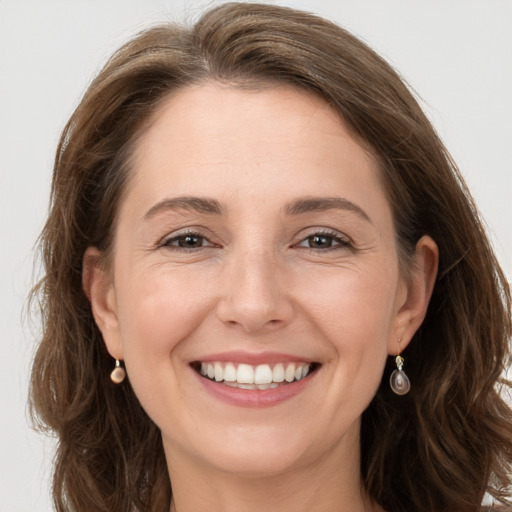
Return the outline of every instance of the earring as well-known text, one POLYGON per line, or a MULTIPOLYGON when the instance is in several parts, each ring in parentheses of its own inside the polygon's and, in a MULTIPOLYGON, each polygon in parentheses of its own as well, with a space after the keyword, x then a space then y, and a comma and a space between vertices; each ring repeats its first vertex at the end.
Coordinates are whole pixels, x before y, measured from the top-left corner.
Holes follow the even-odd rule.
POLYGON ((393 371, 390 377, 390 386, 393 392, 398 395, 403 395, 407 394, 410 390, 410 381, 406 374, 403 370, 404 359, 400 356, 400 344, 401 339, 398 339, 399 351, 395 359, 397 369, 393 371))
POLYGON ((116 359, 115 366, 114 370, 111 372, 110 377, 113 383, 118 384, 122 383, 126 377, 126 373, 125 369, 121 366, 120 361, 116 359))

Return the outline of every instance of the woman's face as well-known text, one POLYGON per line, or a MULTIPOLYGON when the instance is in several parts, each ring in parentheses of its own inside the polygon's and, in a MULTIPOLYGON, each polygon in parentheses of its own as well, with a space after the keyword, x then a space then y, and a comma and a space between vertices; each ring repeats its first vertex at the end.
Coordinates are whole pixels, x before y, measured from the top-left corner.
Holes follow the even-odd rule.
POLYGON ((322 99, 288 86, 251 91, 213 84, 185 88, 168 98, 138 142, 133 177, 119 211, 111 276, 92 288, 93 308, 111 355, 125 361, 130 383, 147 413, 161 429, 167 458, 251 475, 273 473, 331 458, 357 458, 360 417, 379 387, 387 354, 398 351, 397 338, 412 336, 409 285, 401 278, 391 212, 374 159, 351 135, 337 116, 322 99))

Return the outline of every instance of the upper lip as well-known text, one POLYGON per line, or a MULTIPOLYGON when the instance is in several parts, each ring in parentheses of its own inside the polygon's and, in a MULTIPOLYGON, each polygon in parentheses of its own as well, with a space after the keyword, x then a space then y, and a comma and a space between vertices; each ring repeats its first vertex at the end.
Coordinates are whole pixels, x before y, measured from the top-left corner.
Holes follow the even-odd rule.
POLYGON ((291 354, 268 351, 264 352, 254 353, 243 351, 229 351, 220 353, 210 354, 196 358, 195 361, 204 362, 228 362, 253 365, 266 364, 289 363, 293 362, 298 363, 311 363, 316 362, 309 358, 291 354))

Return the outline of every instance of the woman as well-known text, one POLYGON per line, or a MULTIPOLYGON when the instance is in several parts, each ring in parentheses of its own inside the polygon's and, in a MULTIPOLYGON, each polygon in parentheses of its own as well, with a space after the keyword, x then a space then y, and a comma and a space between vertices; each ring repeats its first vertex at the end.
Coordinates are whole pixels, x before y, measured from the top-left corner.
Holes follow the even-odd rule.
POLYGON ((44 335, 33 368, 32 401, 35 414, 60 436, 54 478, 54 499, 58 510, 141 510, 186 512, 195 510, 478 511, 485 491, 503 500, 508 494, 512 455, 512 413, 499 394, 500 378, 510 359, 510 292, 459 173, 418 105, 391 67, 353 36, 325 20, 286 8, 253 4, 226 4, 207 12, 191 30, 169 25, 147 30, 117 52, 94 81, 64 130, 56 159, 50 215, 41 239, 46 275, 39 286, 45 315, 44 335))

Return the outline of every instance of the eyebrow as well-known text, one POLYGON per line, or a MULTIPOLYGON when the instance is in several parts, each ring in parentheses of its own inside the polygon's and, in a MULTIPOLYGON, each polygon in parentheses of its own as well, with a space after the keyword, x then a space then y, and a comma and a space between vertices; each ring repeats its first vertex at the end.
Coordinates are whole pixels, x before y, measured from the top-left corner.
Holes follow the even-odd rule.
MULTIPOLYGON (((314 212, 320 212, 335 209, 353 212, 367 222, 372 223, 370 218, 363 209, 354 203, 344 198, 336 197, 306 197, 295 200, 286 206, 285 211, 287 215, 297 215, 314 212)), ((175 198, 167 198, 159 202, 152 207, 144 214, 143 219, 147 220, 159 214, 169 210, 183 209, 200 213, 218 215, 222 215, 224 211, 221 205, 217 200, 209 198, 190 196, 184 196, 175 198)))
POLYGON ((181 196, 183 197, 169 198, 165 199, 159 202, 152 207, 144 214, 143 219, 147 220, 159 214, 169 210, 183 209, 200 213, 219 215, 223 215, 223 210, 219 202, 213 199, 191 196, 181 196))
POLYGON ((371 219, 365 211, 356 204, 344 198, 336 197, 306 197, 295 200, 286 207, 286 213, 290 215, 298 215, 313 212, 320 212, 335 209, 353 212, 354 213, 367 222, 372 223, 371 219))

